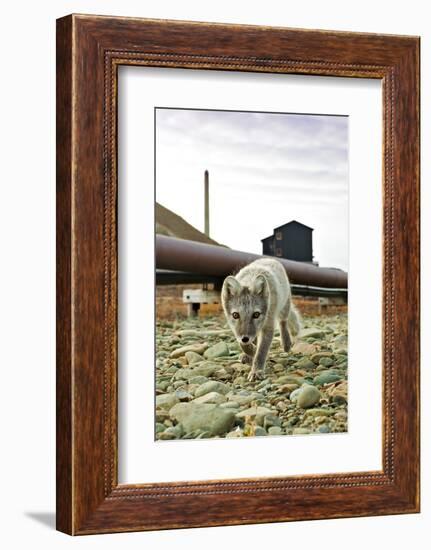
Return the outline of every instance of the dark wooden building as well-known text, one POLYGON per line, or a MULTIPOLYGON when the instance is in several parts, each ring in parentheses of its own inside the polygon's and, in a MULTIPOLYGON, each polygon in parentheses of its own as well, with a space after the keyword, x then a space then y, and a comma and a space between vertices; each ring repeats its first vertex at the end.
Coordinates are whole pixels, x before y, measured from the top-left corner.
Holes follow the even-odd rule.
POLYGON ((273 235, 262 239, 263 254, 303 262, 313 262, 312 237, 313 228, 307 226, 294 220, 274 229, 273 235))

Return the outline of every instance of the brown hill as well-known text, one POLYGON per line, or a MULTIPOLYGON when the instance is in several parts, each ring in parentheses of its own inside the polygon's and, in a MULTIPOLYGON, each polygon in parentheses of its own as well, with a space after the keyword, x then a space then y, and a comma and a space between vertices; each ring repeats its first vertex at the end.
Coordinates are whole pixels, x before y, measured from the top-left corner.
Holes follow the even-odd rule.
POLYGON ((187 222, 181 217, 160 204, 156 202, 156 233, 164 235, 209 244, 218 245, 220 244, 210 238, 187 222))

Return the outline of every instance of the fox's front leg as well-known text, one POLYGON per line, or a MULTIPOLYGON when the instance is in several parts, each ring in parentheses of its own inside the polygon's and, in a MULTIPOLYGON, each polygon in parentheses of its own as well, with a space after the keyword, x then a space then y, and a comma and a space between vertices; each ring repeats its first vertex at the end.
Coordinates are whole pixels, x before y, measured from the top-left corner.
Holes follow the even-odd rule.
POLYGON ((287 319, 283 319, 279 321, 280 335, 281 342, 283 350, 287 352, 291 349, 292 343, 288 327, 288 323, 287 319))
POLYGON ((240 342, 240 346, 243 352, 244 352, 240 358, 242 363, 245 364, 252 364, 254 355, 255 355, 256 350, 256 346, 252 343, 244 343, 240 342))
POLYGON ((252 363, 252 367, 248 376, 248 381, 253 381, 259 378, 263 378, 265 370, 265 365, 268 353, 273 339, 274 331, 273 327, 263 330, 258 340, 258 342, 255 355, 252 363))

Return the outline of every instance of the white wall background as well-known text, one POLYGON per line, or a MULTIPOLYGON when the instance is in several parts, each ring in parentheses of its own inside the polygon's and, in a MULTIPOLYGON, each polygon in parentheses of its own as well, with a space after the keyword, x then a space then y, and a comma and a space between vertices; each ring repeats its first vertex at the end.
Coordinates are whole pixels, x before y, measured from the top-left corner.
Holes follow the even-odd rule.
MULTIPOLYGON (((2 85, 0 89, 1 169, 0 231, 1 245, 0 323, 2 380, 0 398, 1 438, 1 484, 0 509, 2 546, 6 548, 31 547, 55 550, 73 546, 83 548, 167 548, 187 544, 189 549, 244 546, 250 549, 266 546, 325 549, 343 545, 351 550, 380 545, 396 550, 408 547, 426 537, 431 518, 430 421, 431 408, 429 399, 431 350, 429 338, 423 338, 422 381, 423 392, 422 419, 423 430, 422 515, 351 519, 162 532, 96 536, 73 539, 54 531, 55 405, 55 292, 55 18, 74 12, 225 22, 422 35, 422 99, 431 97, 431 32, 428 21, 427 3, 416 0, 405 2, 389 0, 348 3, 339 0, 291 2, 285 3, 269 0, 261 2, 220 0, 206 3, 195 0, 149 0, 145 3, 134 0, 62 0, 40 3, 17 1, 4 4, 2 12, 2 85)), ((431 331, 430 298, 431 261, 427 252, 431 247, 431 209, 430 168, 427 155, 422 158, 423 334, 431 331)), ((431 150, 430 103, 422 100, 422 151, 431 150)))

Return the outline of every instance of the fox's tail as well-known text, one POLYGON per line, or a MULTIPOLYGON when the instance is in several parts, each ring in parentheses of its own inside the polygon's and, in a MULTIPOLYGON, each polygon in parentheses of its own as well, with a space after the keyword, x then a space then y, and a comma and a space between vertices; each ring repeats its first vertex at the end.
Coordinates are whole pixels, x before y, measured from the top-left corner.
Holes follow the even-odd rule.
POLYGON ((293 336, 295 336, 300 332, 301 328, 301 317, 298 311, 292 302, 290 309, 288 319, 288 326, 290 331, 293 336))

